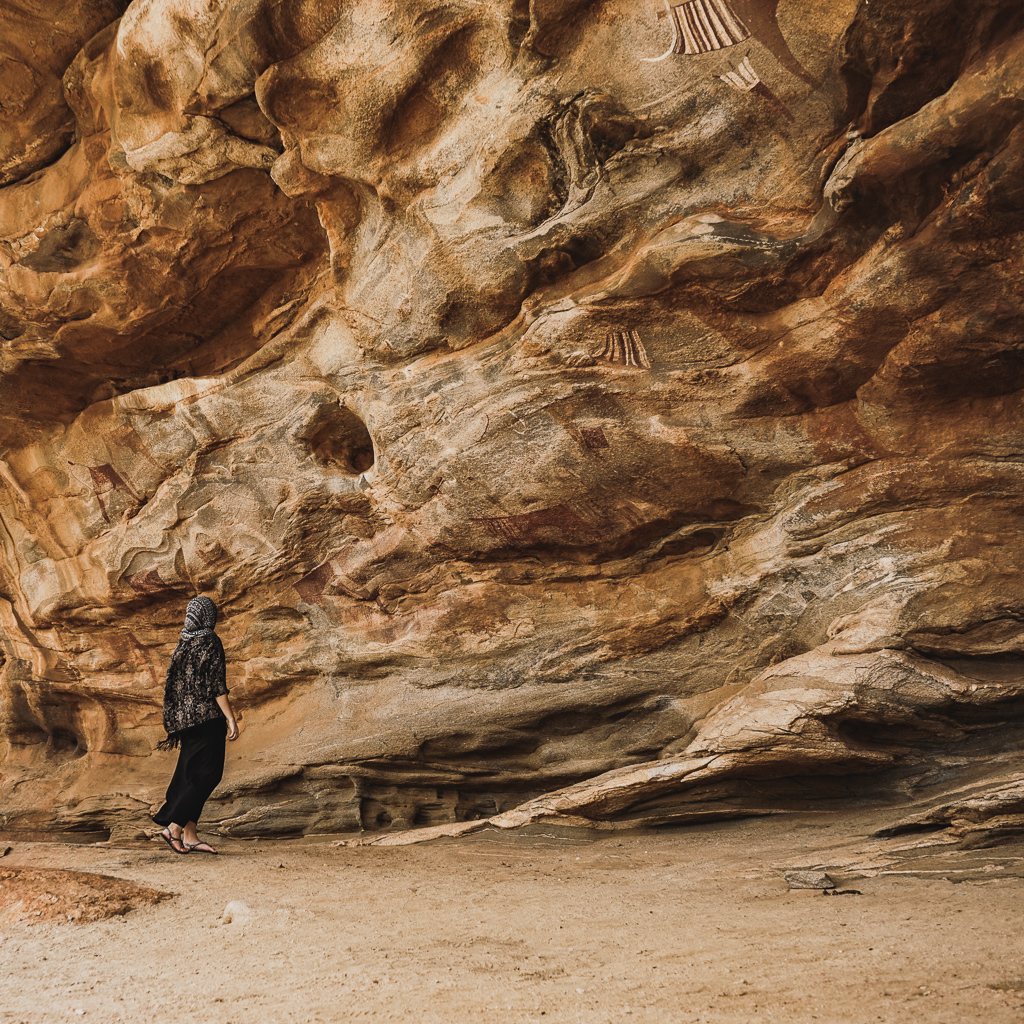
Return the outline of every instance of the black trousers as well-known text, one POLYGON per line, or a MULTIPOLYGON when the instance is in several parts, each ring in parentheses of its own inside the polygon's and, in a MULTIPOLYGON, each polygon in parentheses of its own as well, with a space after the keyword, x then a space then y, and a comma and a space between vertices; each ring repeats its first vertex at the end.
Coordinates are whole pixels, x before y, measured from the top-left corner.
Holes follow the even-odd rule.
POLYGON ((156 823, 166 826, 172 823, 183 826, 192 821, 198 822, 205 803, 223 777, 227 723, 225 718, 220 717, 184 730, 181 735, 178 761, 167 791, 164 806, 152 817, 156 823))

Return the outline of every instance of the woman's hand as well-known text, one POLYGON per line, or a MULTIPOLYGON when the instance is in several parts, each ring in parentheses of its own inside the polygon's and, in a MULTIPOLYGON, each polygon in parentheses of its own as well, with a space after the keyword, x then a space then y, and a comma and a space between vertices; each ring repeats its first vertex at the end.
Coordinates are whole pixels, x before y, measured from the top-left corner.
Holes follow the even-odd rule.
POLYGON ((226 693, 216 697, 216 701, 227 722, 228 730, 227 736, 228 740, 234 740, 238 738, 239 734, 238 725, 229 699, 226 693))

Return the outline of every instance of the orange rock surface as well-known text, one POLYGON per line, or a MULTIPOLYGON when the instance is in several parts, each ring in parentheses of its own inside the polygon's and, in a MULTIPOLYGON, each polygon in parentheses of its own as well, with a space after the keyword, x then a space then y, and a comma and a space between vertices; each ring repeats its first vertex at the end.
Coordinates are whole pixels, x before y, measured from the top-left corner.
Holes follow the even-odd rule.
POLYGON ((23 0, 0 14, 0 824, 0 828, 135 828, 160 801, 171 762, 158 753, 163 674, 189 597, 205 592, 220 605, 230 684, 244 727, 209 813, 211 826, 236 836, 548 818, 639 823, 868 800, 975 800, 1000 818, 1018 813, 1014 756, 1024 727, 1022 232, 1024 228, 1024 8, 1012 1, 655 0, 334 2, 140 0, 82 5, 23 0))

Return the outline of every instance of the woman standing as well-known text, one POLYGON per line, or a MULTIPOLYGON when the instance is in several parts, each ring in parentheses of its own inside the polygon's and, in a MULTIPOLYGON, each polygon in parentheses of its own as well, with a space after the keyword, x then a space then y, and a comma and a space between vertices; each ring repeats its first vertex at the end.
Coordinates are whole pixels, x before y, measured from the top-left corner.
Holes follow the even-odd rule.
POLYGON ((197 823, 205 803, 223 776, 226 737, 232 741, 238 737, 238 729, 228 696, 224 648, 214 629, 217 618, 217 608, 209 597, 199 596, 190 601, 186 610, 185 625, 169 666, 166 678, 163 715, 167 738, 157 746, 163 750, 180 748, 177 765, 167 791, 164 805, 153 817, 157 823, 164 826, 160 836, 176 854, 185 854, 193 851, 214 854, 218 851, 198 837, 197 823))

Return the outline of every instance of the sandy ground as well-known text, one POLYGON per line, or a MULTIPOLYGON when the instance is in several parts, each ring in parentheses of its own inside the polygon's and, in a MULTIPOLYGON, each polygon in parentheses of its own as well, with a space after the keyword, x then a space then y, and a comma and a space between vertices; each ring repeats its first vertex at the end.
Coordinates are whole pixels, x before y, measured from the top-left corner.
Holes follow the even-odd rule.
POLYGON ((139 1022, 192 1019, 210 1022, 396 1021, 425 1024, 487 1021, 604 1024, 711 1022, 1008 1022, 1024 1021, 1023 850, 1006 847, 970 852, 925 849, 898 854, 898 841, 868 841, 870 822, 809 815, 623 834, 487 832, 457 840, 400 848, 338 847, 325 840, 220 842, 221 856, 175 856, 157 841, 81 846, 0 840, 13 848, 0 867, 96 871, 178 896, 107 920, 81 923, 21 919, 0 929, 0 1022, 139 1022), (788 889, 781 872, 787 868, 835 864, 835 881, 862 895, 788 889))

